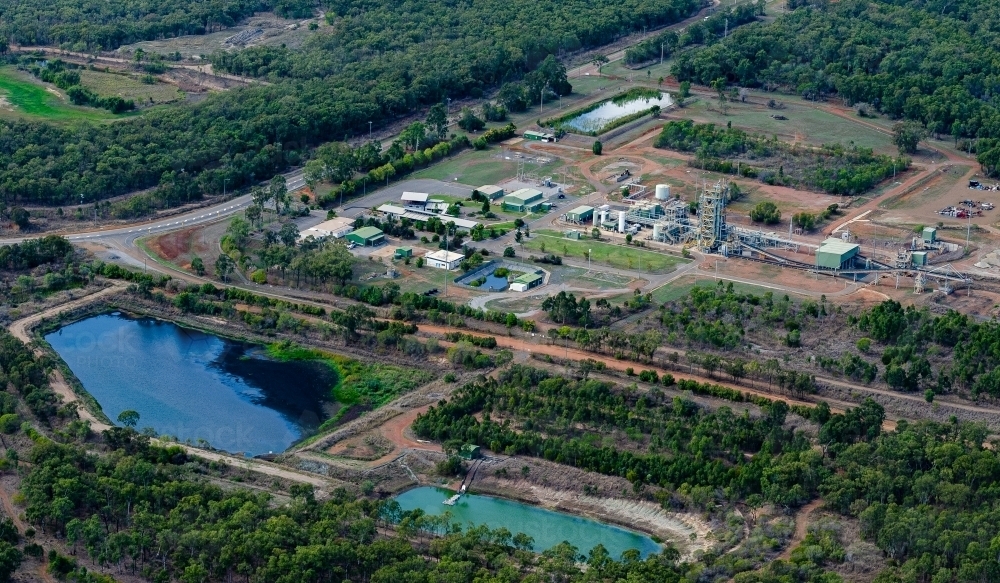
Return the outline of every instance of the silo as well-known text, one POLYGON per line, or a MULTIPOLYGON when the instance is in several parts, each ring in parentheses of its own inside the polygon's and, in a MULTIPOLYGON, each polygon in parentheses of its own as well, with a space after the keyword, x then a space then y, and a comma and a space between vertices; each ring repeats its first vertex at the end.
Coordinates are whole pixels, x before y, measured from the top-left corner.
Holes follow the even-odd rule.
POLYGON ((666 184, 657 184, 655 188, 655 199, 663 201, 664 200, 668 200, 670 197, 670 185, 666 184))
POLYGON ((653 230, 652 239, 657 242, 660 238, 661 232, 661 224, 656 222, 653 226, 653 230))
POLYGON ((626 214, 626 210, 621 210, 623 211, 619 211, 618 220, 618 233, 624 233, 626 228, 626 219, 625 221, 626 214))

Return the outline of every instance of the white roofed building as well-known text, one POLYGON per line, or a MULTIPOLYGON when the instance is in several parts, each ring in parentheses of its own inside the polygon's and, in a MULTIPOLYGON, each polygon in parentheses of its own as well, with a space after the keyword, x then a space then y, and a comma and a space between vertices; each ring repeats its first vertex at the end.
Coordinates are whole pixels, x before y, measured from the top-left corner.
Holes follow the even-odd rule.
POLYGON ((346 236, 346 234, 354 230, 354 224, 355 220, 347 217, 339 217, 320 223, 299 233, 299 239, 302 240, 310 236, 316 239, 320 239, 328 237, 339 238, 346 236))
POLYGON ((444 250, 440 250, 435 252, 426 254, 424 257, 428 266, 441 269, 451 270, 457 268, 466 257, 462 254, 444 250))

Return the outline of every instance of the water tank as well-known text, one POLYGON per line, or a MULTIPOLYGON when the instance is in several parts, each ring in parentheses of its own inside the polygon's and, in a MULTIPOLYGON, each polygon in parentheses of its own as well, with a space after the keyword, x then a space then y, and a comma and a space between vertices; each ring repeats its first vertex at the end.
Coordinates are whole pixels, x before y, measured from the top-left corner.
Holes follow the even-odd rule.
POLYGON ((655 200, 668 200, 670 197, 670 185, 666 184, 657 184, 655 188, 655 200))
POLYGON ((618 220, 618 233, 624 233, 626 226, 626 222, 625 218, 627 213, 623 210, 619 211, 618 220))
POLYGON ((600 219, 599 226, 603 227, 606 222, 608 217, 608 213, 607 209, 601 209, 600 214, 600 219))
POLYGON ((661 226, 658 222, 653 225, 653 234, 652 236, 653 240, 659 240, 661 233, 661 226))

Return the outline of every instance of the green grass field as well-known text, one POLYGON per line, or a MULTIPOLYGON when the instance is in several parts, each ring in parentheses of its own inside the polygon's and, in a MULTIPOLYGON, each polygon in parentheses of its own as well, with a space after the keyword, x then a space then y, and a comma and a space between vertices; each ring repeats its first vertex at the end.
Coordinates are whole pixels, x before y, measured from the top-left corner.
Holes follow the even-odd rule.
POLYGON ((137 106, 175 102, 183 98, 184 94, 175 86, 163 83, 147 84, 136 78, 129 75, 89 70, 80 70, 81 80, 81 85, 90 89, 102 97, 119 96, 127 100, 133 100, 137 106))
MULTIPOLYGON (((479 151, 471 150, 433 164, 413 174, 412 178, 436 179, 448 182, 456 181, 473 187, 496 183, 515 177, 517 173, 517 159, 511 157, 507 159, 499 158, 500 150, 496 145, 488 149, 479 151)), ((565 165, 562 161, 555 160, 542 165, 526 163, 526 171, 541 176, 553 175, 565 165)))
POLYGON ((523 241, 524 248, 537 252, 581 259, 586 259, 587 250, 592 250, 592 262, 617 268, 657 273, 670 273, 680 264, 687 263, 686 259, 661 253, 653 252, 634 247, 615 245, 592 240, 575 240, 564 238, 554 231, 542 231, 523 241))
POLYGON ((40 82, 34 80, 29 74, 16 70, 13 66, 0 67, 0 97, 5 101, 0 108, 0 115, 32 119, 43 119, 49 121, 77 121, 82 120, 99 121, 117 118, 112 113, 101 110, 75 106, 61 96, 49 90, 40 82))
MULTIPOLYGON (((898 151, 891 141, 891 136, 801 103, 786 101, 786 108, 779 110, 762 109, 760 105, 750 105, 728 102, 728 115, 723 115, 716 100, 701 96, 682 109, 672 111, 671 115, 684 118, 689 117, 723 126, 730 122, 736 127, 750 132, 770 136, 775 134, 785 137, 798 135, 807 143, 818 145, 838 143, 846 145, 852 142, 857 146, 871 148, 878 152, 896 155, 898 151), (784 115, 788 120, 774 120, 771 115, 784 115)), ((759 101, 765 97, 759 95, 751 95, 754 100, 759 101)), ((785 100, 782 96, 776 96, 777 101, 785 100)))

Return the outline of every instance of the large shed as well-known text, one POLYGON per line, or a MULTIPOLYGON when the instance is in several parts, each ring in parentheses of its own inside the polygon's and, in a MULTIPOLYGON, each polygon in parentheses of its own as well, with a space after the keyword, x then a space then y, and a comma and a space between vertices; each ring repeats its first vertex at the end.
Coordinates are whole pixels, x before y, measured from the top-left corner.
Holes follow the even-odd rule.
POLYGON ((547 142, 554 142, 558 140, 554 134, 529 130, 523 133, 523 137, 528 140, 547 142))
POLYGON ((507 211, 522 212, 530 212, 540 207, 544 196, 542 192, 531 188, 523 188, 512 193, 503 198, 502 204, 503 210, 507 211))
POLYGON ((592 220, 595 209, 593 207, 582 205, 584 206, 579 206, 571 210, 566 213, 566 220, 571 222, 580 223, 592 220))
POLYGON ((483 185, 476 190, 490 200, 495 200, 504 196, 504 188, 494 185, 483 185))
POLYGON ((820 246, 816 254, 816 267, 832 269, 841 269, 850 264, 860 251, 860 246, 856 244, 847 242, 834 238, 827 238, 820 246))
POLYGON ((346 239, 351 242, 361 246, 377 246, 385 243, 385 235, 380 229, 373 227, 363 227, 347 234, 346 239))

